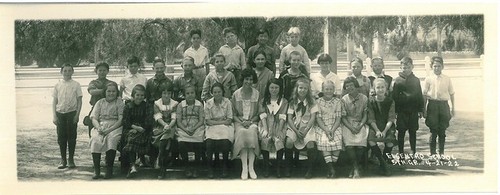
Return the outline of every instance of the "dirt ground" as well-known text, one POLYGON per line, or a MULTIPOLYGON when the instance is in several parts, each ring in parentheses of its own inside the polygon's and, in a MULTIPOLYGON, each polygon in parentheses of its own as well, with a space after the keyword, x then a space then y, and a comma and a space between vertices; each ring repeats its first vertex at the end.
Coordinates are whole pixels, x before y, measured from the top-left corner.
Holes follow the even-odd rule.
MULTIPOLYGON (((59 155, 55 131, 54 129, 38 129, 34 128, 28 129, 18 129, 17 141, 18 169, 18 179, 21 181, 58 181, 77 180, 81 181, 90 180, 93 173, 92 162, 88 146, 88 136, 86 127, 80 126, 78 130, 78 137, 75 158, 77 169, 66 169, 60 170, 56 168, 59 162, 59 155)), ((479 113, 459 113, 459 117, 454 118, 449 129, 446 144, 446 153, 452 155, 456 158, 451 166, 447 164, 441 165, 432 164, 432 165, 421 164, 417 165, 391 165, 392 177, 422 176, 455 175, 470 173, 482 173, 484 168, 483 153, 483 115, 479 113), (455 160, 458 165, 456 167, 455 160)), ((421 122, 421 128, 417 134, 417 151, 425 155, 429 154, 428 143, 429 129, 421 122)), ((148 179, 155 180, 158 172, 159 171, 151 168, 145 168, 140 170, 140 174, 134 179, 141 180, 148 179)), ((185 179, 183 175, 182 167, 175 166, 168 170, 167 180, 185 179)), ((232 162, 230 177, 227 179, 235 179, 239 178, 239 168, 241 165, 237 159, 232 162)), ((377 174, 376 166, 370 164, 367 171, 363 172, 365 177, 382 177, 377 174)), ((347 166, 344 162, 340 162, 342 165, 339 172, 339 178, 347 178, 347 166)), ((319 165, 315 171, 315 177, 323 178, 326 168, 319 165)), ((119 173, 118 166, 119 162, 116 160, 114 173, 117 175, 114 180, 125 180, 125 177, 119 173)), ((292 178, 302 179, 305 171, 298 169, 294 173, 292 178)), ((262 170, 260 161, 256 168, 258 176, 262 170)), ((202 169, 200 178, 206 178, 206 169, 202 169)), ((407 141, 405 151, 409 153, 409 147, 407 141)), ((300 164, 306 163, 302 159, 300 164)), ((394 154, 398 149, 393 149, 394 154)), ((274 178, 273 173, 270 178, 274 178)))
MULTIPOLYGON (((51 88, 35 87, 33 88, 16 88, 17 171, 17 180, 22 183, 45 182, 82 181, 86 183, 91 180, 93 172, 91 157, 89 152, 87 128, 79 123, 75 160, 77 165, 77 169, 66 169, 60 170, 56 168, 59 162, 59 152, 57 144, 55 128, 51 121, 51 88)), ((483 97, 484 83, 481 70, 474 69, 472 70, 450 70, 455 87, 456 93, 457 115, 452 120, 447 133, 446 148, 446 153, 456 158, 450 167, 448 164, 440 165, 433 164, 429 165, 424 164, 412 165, 391 165, 392 174, 391 178, 413 178, 417 179, 448 178, 443 176, 463 177, 476 176, 482 176, 485 170, 484 139, 486 130, 484 125, 485 119, 484 107, 486 103, 483 97)), ((269 181, 278 182, 285 181, 284 185, 294 185, 302 182, 305 171, 300 168, 304 165, 306 156, 302 156, 300 164, 293 172, 291 179, 276 179, 274 170, 268 180, 262 177, 262 164, 260 160, 256 162, 256 170, 259 177, 258 181, 269 181)), ((427 156, 429 152, 428 139, 429 131, 422 119, 420 123, 421 127, 417 134, 417 151, 427 156)), ((176 165, 169 168, 166 178, 168 185, 175 185, 169 181, 186 181, 182 166, 176 165)), ((157 181, 158 170, 150 168, 142 168, 134 181, 157 181)), ((352 184, 348 178, 348 164, 341 155, 337 184, 352 184)), ((362 172, 362 176, 372 182, 386 181, 378 173, 376 165, 369 164, 368 169, 362 172)), ((241 167, 239 160, 234 160, 231 164, 230 177, 224 180, 232 184, 239 179, 241 167)), ((327 181, 318 179, 323 178, 326 170, 322 163, 318 163, 314 172, 315 184, 327 181)), ((80 119, 91 109, 88 105, 89 97, 84 86, 83 107, 80 119)), ((114 172, 116 176, 112 181, 126 181, 125 176, 119 173, 118 167, 120 162, 116 159, 114 172)), ((53 85, 54 81, 32 81, 26 84, 41 85, 53 85)), ((206 168, 202 168, 199 178, 206 182, 210 182, 206 178, 206 168)), ((405 151, 409 153, 409 144, 407 140, 405 151)), ((217 177, 214 181, 223 180, 217 177)), ((351 193, 350 189, 343 190, 351 193)), ((489 128, 489 132, 496 130, 489 128)), ((396 147, 392 152, 396 154, 396 147)), ((390 71, 389 75, 395 75, 390 71)), ((419 71, 419 75, 424 73, 419 71)))

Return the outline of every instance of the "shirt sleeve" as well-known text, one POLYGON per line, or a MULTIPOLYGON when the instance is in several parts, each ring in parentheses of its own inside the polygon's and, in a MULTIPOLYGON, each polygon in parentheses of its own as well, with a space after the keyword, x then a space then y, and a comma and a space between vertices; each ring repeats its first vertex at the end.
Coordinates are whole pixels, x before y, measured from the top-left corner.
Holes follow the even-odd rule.
POLYGON ((242 69, 244 69, 248 67, 246 63, 246 60, 244 51, 241 49, 240 56, 240 62, 242 69))
POLYGON ((316 103, 315 105, 313 105, 311 109, 311 113, 317 113, 319 111, 318 106, 316 103))
POLYGON ((77 81, 77 86, 76 91, 77 97, 82 97, 83 96, 81 86, 77 81))
POLYGON ((103 102, 102 99, 100 100, 95 104, 90 116, 91 118, 95 118, 95 119, 99 120, 100 114, 102 103, 103 102))
POLYGON ((449 95, 454 95, 455 92, 453 87, 451 78, 449 78, 449 84, 448 89, 449 95))
POLYGON ((212 115, 210 110, 209 107, 210 103, 211 105, 210 101, 207 101, 205 105, 203 111, 204 109, 205 119, 205 120, 209 120, 212 119, 212 115))
MULTIPOLYGON (((175 120, 177 117, 176 109, 178 105, 178 102, 174 102, 173 104, 172 102, 172 107, 170 109, 172 110, 171 117, 172 120, 175 120)), ((173 101, 172 99, 171 101, 173 101)))
POLYGON ((294 106, 289 104, 287 112, 287 114, 294 114, 294 106))
POLYGON ((306 70, 310 75, 311 73, 310 60, 307 53, 305 49, 303 51, 303 62, 305 66, 306 70))
POLYGON ((210 74, 211 76, 210 72, 206 77, 203 84, 202 90, 201 99, 204 101, 208 100, 210 97, 209 90, 211 83, 210 85, 211 81, 211 77, 210 74))
POLYGON ((228 99, 226 99, 227 103, 225 104, 227 104, 226 109, 226 117, 229 119, 233 119, 233 107, 231 101, 228 99))
POLYGON ((430 78, 428 77, 427 76, 424 82, 423 92, 422 92, 424 96, 428 96, 428 92, 430 88, 430 78))
POLYGON ((160 110, 158 106, 158 104, 157 106, 155 102, 154 107, 154 114, 153 116, 155 121, 159 121, 157 120, 162 119, 163 115, 160 110))
POLYGON ((57 83, 54 87, 52 95, 52 97, 57 98, 58 96, 58 88, 59 84, 57 83))
POLYGON ((281 102, 281 103, 283 107, 283 108, 278 111, 279 120, 280 119, 285 120, 286 122, 287 116, 287 111, 289 107, 289 105, 286 99, 282 99, 281 102))

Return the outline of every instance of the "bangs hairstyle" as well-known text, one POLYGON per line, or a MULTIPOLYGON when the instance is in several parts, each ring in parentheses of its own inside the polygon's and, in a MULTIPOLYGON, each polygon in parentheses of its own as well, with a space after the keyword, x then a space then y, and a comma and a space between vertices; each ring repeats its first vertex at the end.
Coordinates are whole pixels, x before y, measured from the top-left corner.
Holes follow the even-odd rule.
POLYGON ((384 83, 383 84, 386 88, 387 91, 388 86, 387 82, 382 78, 376 78, 373 82, 374 89, 376 85, 380 83, 384 83))
POLYGON ((244 83, 242 82, 246 79, 244 78, 251 77, 252 79, 254 84, 258 82, 258 79, 256 73, 254 72, 255 71, 249 68, 247 68, 241 71, 241 82, 244 83))
POLYGON ((265 54, 264 50, 258 49, 253 55, 252 57, 251 55, 251 60, 247 63, 250 64, 253 69, 254 67, 255 69, 256 65, 254 61, 256 57, 260 54, 262 54, 264 56, 265 60, 265 65, 267 65, 268 64, 266 52, 265 54))
POLYGON ((294 87, 292 98, 292 105, 294 105, 298 103, 298 88, 300 83, 305 83, 308 88, 305 99, 306 103, 307 101, 308 106, 312 107, 315 104, 314 99, 312 95, 311 88, 310 80, 305 78, 300 78, 296 83, 294 87))
POLYGON ((202 33, 200 29, 194 29, 190 31, 190 37, 192 37, 192 36, 197 34, 198 36, 199 34, 200 38, 202 37, 202 33))
POLYGON ((62 74, 64 67, 70 67, 73 73, 74 71, 74 69, 72 65, 68 63, 66 63, 62 65, 60 71, 62 74))
POLYGON ((210 94, 211 92, 213 95, 213 91, 215 87, 219 87, 221 90, 224 97, 225 90, 224 89, 223 83, 222 85, 220 82, 216 82, 211 86, 210 90, 210 94))
POLYGON ((137 63, 139 66, 140 62, 140 61, 138 57, 136 56, 132 56, 127 60, 127 64, 130 65, 134 63, 137 63))
POLYGON ((346 86, 349 82, 350 83, 354 84, 355 88, 359 88, 360 86, 356 78, 350 76, 348 77, 344 80, 343 87, 344 91, 346 88, 346 86))
POLYGON ((299 53, 301 52, 299 52, 295 50, 296 51, 292 51, 289 56, 289 61, 291 61, 292 56, 296 55, 294 56, 300 56, 298 57, 302 58, 302 55, 299 53))
POLYGON ((109 72, 109 64, 108 64, 105 62, 101 62, 99 63, 95 66, 95 70, 96 72, 98 68, 101 67, 105 67, 109 72))
POLYGON ((226 62, 226 58, 225 57, 222 53, 218 52, 216 53, 215 53, 212 59, 213 60, 213 64, 215 64, 215 58, 219 57, 223 58, 224 62, 226 62))
POLYGON ((172 93, 174 89, 173 83, 172 85, 170 82, 167 82, 165 86, 160 88, 160 90, 162 93, 165 92, 170 92, 172 93))
POLYGON ((358 57, 354 57, 350 62, 351 65, 356 62, 360 64, 362 68, 364 67, 363 62, 363 60, 358 57))
POLYGON ((335 91, 336 88, 335 83, 333 81, 329 80, 328 80, 322 83, 322 90, 324 90, 324 87, 328 85, 334 86, 333 87, 335 91))
POLYGON ((118 85, 114 82, 110 82, 106 84, 106 87, 103 94, 104 94, 104 96, 105 98, 107 94, 106 92, 109 86, 110 87, 114 87, 116 90, 117 94, 116 98, 118 98, 119 90, 119 89, 118 85))
POLYGON ((269 88, 271 84, 275 84, 279 86, 279 90, 277 104, 280 105, 281 100, 283 96, 284 90, 282 84, 282 79, 276 78, 271 78, 266 85, 265 92, 264 90, 264 95, 262 104, 264 107, 270 104, 271 99, 271 95, 269 89, 269 88))
POLYGON ((317 61, 318 65, 320 62, 328 62, 330 65, 333 61, 333 60, 331 56, 325 53, 321 54, 318 58, 317 61))
POLYGON ((145 87, 143 85, 139 84, 133 87, 135 88, 132 89, 132 93, 131 94, 132 98, 134 98, 136 93, 138 92, 136 91, 141 91, 145 93, 146 91, 145 87))
POLYGON ((413 65, 413 60, 409 57, 405 56, 407 57, 403 57, 400 62, 401 65, 413 65))
POLYGON ((197 89, 195 85, 189 84, 187 84, 184 88, 183 93, 185 97, 186 95, 186 91, 188 91, 188 89, 192 89, 196 95, 196 89, 197 89))

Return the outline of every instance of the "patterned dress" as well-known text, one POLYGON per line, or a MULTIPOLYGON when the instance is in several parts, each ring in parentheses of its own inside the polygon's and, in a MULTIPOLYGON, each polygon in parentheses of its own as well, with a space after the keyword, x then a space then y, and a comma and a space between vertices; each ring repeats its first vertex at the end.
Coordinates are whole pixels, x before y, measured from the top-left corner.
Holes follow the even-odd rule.
MULTIPOLYGON (((312 114, 318 112, 317 105, 313 104, 314 105, 308 105, 306 101, 298 102, 293 105, 289 105, 287 113, 293 115, 293 119, 295 127, 297 127, 299 131, 304 131, 308 124, 311 119, 312 114)), ((289 127, 286 132, 286 136, 294 142, 294 147, 300 150, 304 148, 308 142, 312 141, 316 141, 315 131, 314 128, 309 129, 309 130, 303 139, 299 139, 295 132, 289 127)))
MULTIPOLYGON (((319 111, 317 117, 322 119, 327 129, 332 129, 335 122, 335 120, 341 120, 342 114, 342 104, 341 100, 337 98, 333 98, 327 101, 323 97, 317 100, 317 104, 319 111)), ((323 151, 334 151, 343 149, 342 130, 342 126, 340 126, 334 130, 333 140, 329 139, 325 131, 318 126, 316 126, 316 138, 318 150, 323 151)))
MULTIPOLYGON (((220 120, 233 119, 233 114, 231 101, 225 97, 221 97, 223 98, 221 104, 216 105, 213 98, 209 99, 206 103, 204 109, 205 116, 205 120, 220 120)), ((220 124, 222 125, 207 125, 205 132, 205 139, 220 140, 228 140, 233 143, 234 139, 234 125, 226 125, 220 124)))
POLYGON ((174 137, 175 133, 175 126, 173 127, 168 131, 163 131, 163 126, 157 121, 161 119, 167 124, 171 123, 171 121, 176 119, 176 107, 178 103, 174 100, 170 98, 170 102, 168 105, 164 105, 163 100, 161 97, 160 99, 154 102, 154 120, 156 121, 155 126, 153 129, 153 134, 152 141, 154 145, 159 144, 160 139, 161 140, 171 139, 174 137))
MULTIPOLYGON (((245 128, 241 123, 235 121, 235 140, 233 148, 233 158, 237 157, 240 153, 243 148, 254 148, 253 152, 257 157, 260 153, 260 150, 258 140, 258 127, 256 123, 252 124, 249 128, 245 128)), ((240 117, 246 120, 251 119, 258 115, 258 103, 259 93, 256 89, 252 88, 252 97, 248 100, 244 100, 242 96, 242 87, 233 94, 232 102, 233 106, 233 112, 234 116, 240 117)))
MULTIPOLYGON (((118 121, 119 117, 123 115, 124 104, 121 99, 116 99, 110 102, 105 99, 101 99, 96 103, 94 108, 90 117, 93 119, 97 119, 102 127, 106 131, 118 121)), ((121 126, 106 134, 108 135, 100 135, 95 127, 91 132, 91 138, 89 144, 91 153, 103 153, 109 150, 116 150, 122 135, 122 126, 121 126)))
MULTIPOLYGON (((348 94, 344 95, 342 99, 344 109, 342 115, 346 117, 349 122, 353 125, 359 125, 363 117, 363 114, 367 112, 367 108, 368 100, 367 96, 360 93, 359 92, 357 97, 353 98, 348 94)), ((346 146, 358 146, 367 147, 367 142, 368 132, 369 130, 368 125, 364 124, 361 130, 358 134, 353 134, 347 127, 343 129, 343 140, 346 146)))
MULTIPOLYGON (((269 134, 274 134, 273 138, 269 136, 265 138, 259 137, 261 141, 261 149, 267 151, 272 152, 277 151, 284 148, 285 137, 285 133, 287 125, 286 120, 287 119, 286 114, 288 107, 288 102, 286 99, 282 98, 279 105, 276 101, 271 101, 271 103, 265 106, 260 103, 260 112, 261 112, 260 116, 261 120, 259 123, 259 131, 263 131, 263 122, 267 123, 268 131, 269 134), (283 127, 279 128, 279 125, 282 120, 284 121, 283 127)), ((263 133, 259 133, 260 136, 263 133)))
MULTIPOLYGON (((178 119, 177 124, 182 123, 185 127, 190 128, 195 126, 199 121, 201 114, 201 118, 204 118, 204 111, 202 103, 196 99, 194 104, 190 105, 187 104, 186 99, 177 105, 177 115, 178 119)), ((196 143, 203 142, 204 138, 205 131, 205 127, 206 126, 202 125, 195 130, 195 132, 192 136, 188 134, 179 128, 178 127, 177 132, 178 138, 176 139, 180 142, 194 142, 196 143)))
POLYGON ((129 152, 133 152, 141 154, 146 154, 149 150, 151 135, 152 128, 154 123, 153 118, 153 110, 147 103, 143 101, 138 105, 133 102, 130 102, 125 106, 123 114, 123 131, 124 129, 123 138, 125 141, 125 145, 123 150, 129 152), (141 126, 146 130, 143 132, 138 132, 132 133, 130 130, 132 129, 132 125, 141 126))

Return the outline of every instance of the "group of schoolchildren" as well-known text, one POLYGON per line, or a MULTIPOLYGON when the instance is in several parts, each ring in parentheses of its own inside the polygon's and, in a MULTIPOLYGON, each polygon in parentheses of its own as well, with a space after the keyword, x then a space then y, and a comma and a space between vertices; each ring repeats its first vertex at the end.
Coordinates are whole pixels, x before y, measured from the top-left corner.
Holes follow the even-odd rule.
MULTIPOLYGON (((227 44, 221 47, 209 63, 208 50, 201 45, 201 31, 193 30, 190 34, 193 45, 185 51, 182 66, 184 73, 172 80, 165 73, 165 62, 158 58, 153 61, 154 76, 148 79, 138 72, 141 60, 133 56, 127 62, 129 71, 119 84, 107 79, 109 64, 99 62, 94 69, 98 78, 90 82, 88 89, 91 106, 89 132, 94 171, 93 179, 101 178, 101 154, 105 153, 106 170, 103 178, 112 178, 116 151, 120 151, 120 160, 128 178, 133 178, 139 170, 136 161, 138 157, 143 165, 147 164, 145 154, 160 168, 158 179, 165 178, 167 167, 178 158, 185 168, 185 177, 197 179, 202 162, 207 162, 208 178, 215 178, 215 164, 222 153, 222 177, 227 177, 229 158, 240 158, 242 164, 241 179, 258 178, 253 165, 262 153, 263 163, 263 177, 269 177, 270 153, 276 152, 276 177, 290 177, 293 165, 298 159, 300 150, 306 150, 307 156, 305 178, 311 178, 313 169, 321 153, 328 168, 326 176, 330 178, 336 177, 340 152, 344 150, 350 166, 349 178, 360 178, 360 163, 370 150, 373 157, 378 159, 382 173, 386 176, 390 174, 387 166, 393 146, 398 145, 399 153, 403 154, 405 133, 409 131, 411 152, 416 154, 416 132, 419 128, 419 117, 426 117, 425 123, 430 129, 430 148, 432 156, 436 154, 436 140, 439 144, 439 154, 444 154, 445 133, 454 112, 454 91, 449 77, 441 74, 444 65, 442 57, 433 57, 431 65, 435 74, 425 79, 423 91, 419 79, 412 73, 413 63, 411 58, 405 56, 401 61, 401 72, 394 80, 383 72, 384 64, 382 58, 373 58, 371 66, 374 74, 368 77, 362 74, 363 61, 355 57, 350 63, 352 74, 344 80, 342 87, 338 76, 329 69, 333 59, 326 53, 317 58, 322 71, 311 74, 310 62, 305 49, 299 45, 300 30, 293 26, 288 32, 290 44, 283 48, 279 58, 273 48, 267 45, 269 34, 265 29, 258 32, 258 44, 249 48, 246 59, 242 48, 238 46, 236 32, 231 28, 226 28, 223 33, 227 44), (275 78, 276 72, 275 59, 279 59, 279 77, 275 78), (213 64, 216 69, 207 74, 208 64, 213 64), (378 141, 386 144, 382 152, 378 145, 378 141), (194 160, 189 160, 189 152, 194 152, 194 160), (447 100, 452 102, 451 112, 447 100)), ((82 93, 80 84, 71 78, 74 71, 71 65, 66 64, 60 68, 64 79, 56 84, 53 95, 53 110, 61 156, 60 169, 76 167, 73 159, 76 141, 76 128, 82 104, 82 93), (66 159, 66 146, 70 152, 66 159)))

